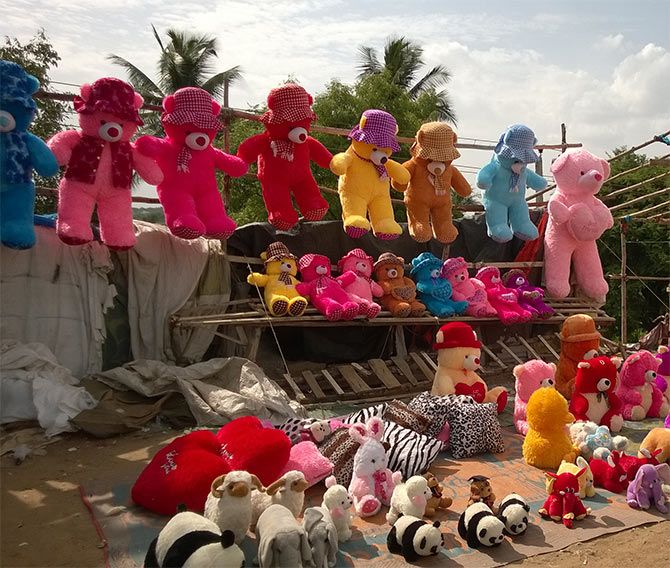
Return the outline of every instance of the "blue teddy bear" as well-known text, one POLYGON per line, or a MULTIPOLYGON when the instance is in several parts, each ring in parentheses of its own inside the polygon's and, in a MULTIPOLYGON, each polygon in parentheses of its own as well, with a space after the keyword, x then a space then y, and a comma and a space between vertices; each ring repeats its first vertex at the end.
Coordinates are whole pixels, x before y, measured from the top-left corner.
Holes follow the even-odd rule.
POLYGON ((509 127, 501 137, 495 148, 491 162, 477 173, 476 186, 484 190, 483 201, 485 209, 488 236, 500 243, 508 242, 515 236, 523 240, 534 240, 538 238, 538 231, 535 225, 531 222, 525 197, 526 187, 539 191, 547 188, 547 181, 541 176, 525 167, 536 162, 541 158, 532 150, 537 141, 532 129, 518 123, 509 127))
POLYGON ((24 71, 22 67, 12 62, 0 60, 0 240, 4 246, 19 249, 31 248, 35 243, 35 234, 33 225, 35 190, 32 173, 33 169, 42 176, 54 176, 58 171, 59 167, 55 157, 44 142, 27 130, 36 113, 36 104, 31 95, 39 89, 39 80, 24 71))
POLYGON ((439 317, 445 317, 463 314, 468 306, 468 302, 452 300, 452 288, 450 282, 441 276, 442 261, 429 252, 424 252, 411 261, 412 267, 410 273, 415 281, 420 301, 424 303, 428 311, 439 317))

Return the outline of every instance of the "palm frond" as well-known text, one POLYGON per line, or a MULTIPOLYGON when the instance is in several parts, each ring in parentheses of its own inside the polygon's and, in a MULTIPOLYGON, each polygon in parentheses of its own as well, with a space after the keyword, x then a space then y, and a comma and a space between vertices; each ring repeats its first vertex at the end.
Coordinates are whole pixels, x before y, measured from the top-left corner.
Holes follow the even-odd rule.
POLYGON ((437 119, 450 122, 455 126, 457 126, 457 118, 450 99, 445 89, 435 94, 438 98, 437 107, 438 114, 437 119))
POLYGON ((160 103, 164 95, 163 91, 146 74, 133 64, 127 60, 114 54, 110 54, 106 58, 113 63, 124 68, 130 82, 137 91, 145 98, 147 102, 160 103))
POLYGON ((408 92, 413 99, 426 90, 434 89, 436 90, 450 81, 451 76, 446 67, 439 65, 429 70, 408 92))
POLYGON ((242 77, 242 70, 240 66, 236 66, 219 73, 211 77, 201 85, 201 88, 213 95, 215 97, 221 97, 224 86, 227 82, 229 86, 242 77))
POLYGON ((369 46, 359 46, 358 51, 359 64, 357 68, 359 71, 358 79, 366 77, 375 74, 382 72, 383 68, 379 60, 375 49, 369 46))
POLYGON ((393 83, 405 89, 409 89, 413 81, 415 76, 424 63, 422 58, 423 50, 419 45, 403 37, 392 37, 387 40, 384 50, 384 67, 388 72, 393 83))
POLYGON ((154 36, 159 46, 164 53, 165 49, 165 48, 163 43, 154 25, 152 23, 151 25, 154 36))

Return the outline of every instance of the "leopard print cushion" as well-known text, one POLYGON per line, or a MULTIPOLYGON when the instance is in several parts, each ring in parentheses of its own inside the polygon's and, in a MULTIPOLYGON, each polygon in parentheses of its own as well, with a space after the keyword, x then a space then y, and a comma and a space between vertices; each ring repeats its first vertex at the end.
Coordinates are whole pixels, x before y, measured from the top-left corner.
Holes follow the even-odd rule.
POLYGON ((388 420, 393 422, 420 434, 425 434, 427 430, 431 425, 431 419, 420 412, 414 409, 409 408, 405 403, 397 400, 393 400, 385 404, 382 415, 384 420, 388 420))
POLYGON ((430 422, 424 434, 430 437, 437 438, 443 430, 447 419, 447 409, 450 403, 449 398, 445 397, 431 395, 429 392, 423 392, 418 395, 408 403, 408 408, 419 413, 428 418, 430 422))
POLYGON ((451 427, 450 440, 450 451, 454 458, 459 459, 483 453, 499 453, 504 451, 504 444, 501 425, 498 421, 496 403, 476 403, 472 397, 460 395, 450 395, 447 410, 447 419, 451 427))
POLYGON ((344 427, 336 430, 323 441, 318 447, 320 453, 332 462, 333 466, 333 472, 338 484, 348 487, 353 474, 353 467, 354 457, 360 444, 349 435, 349 428, 344 427))

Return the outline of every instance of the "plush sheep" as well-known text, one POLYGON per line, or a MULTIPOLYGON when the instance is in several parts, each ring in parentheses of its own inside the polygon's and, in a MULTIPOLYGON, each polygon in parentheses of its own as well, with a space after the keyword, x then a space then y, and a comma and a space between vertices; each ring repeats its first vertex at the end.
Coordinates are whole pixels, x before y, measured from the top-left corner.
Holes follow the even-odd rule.
POLYGON ((427 479, 422 476, 412 476, 405 483, 401 483, 395 486, 391 499, 390 509, 386 516, 387 521, 393 525, 401 514, 421 518, 424 516, 427 502, 432 495, 431 491, 428 485, 427 479))
POLYGON ((337 484, 335 476, 331 476, 326 479, 325 484, 327 489, 323 497, 322 505, 328 509, 330 513, 338 535, 338 542, 347 542, 351 537, 352 533, 351 529, 352 523, 352 518, 350 509, 354 503, 347 490, 343 485, 337 484))
POLYGON ((299 471, 293 470, 286 473, 266 488, 265 493, 261 492, 254 492, 251 496, 252 515, 251 520, 251 525, 255 526, 260 515, 272 504, 278 504, 282 505, 291 511, 296 518, 301 514, 304 502, 304 492, 307 488, 308 484, 303 473, 299 471))

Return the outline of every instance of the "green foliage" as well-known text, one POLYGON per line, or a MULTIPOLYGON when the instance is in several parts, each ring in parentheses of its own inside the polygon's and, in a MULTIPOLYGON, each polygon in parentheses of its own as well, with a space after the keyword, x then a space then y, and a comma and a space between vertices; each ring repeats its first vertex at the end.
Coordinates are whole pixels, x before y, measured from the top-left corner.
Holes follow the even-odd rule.
POLYGON ((165 224, 164 210, 159 206, 155 206, 151 207, 133 207, 133 219, 140 220, 157 224, 165 224))

